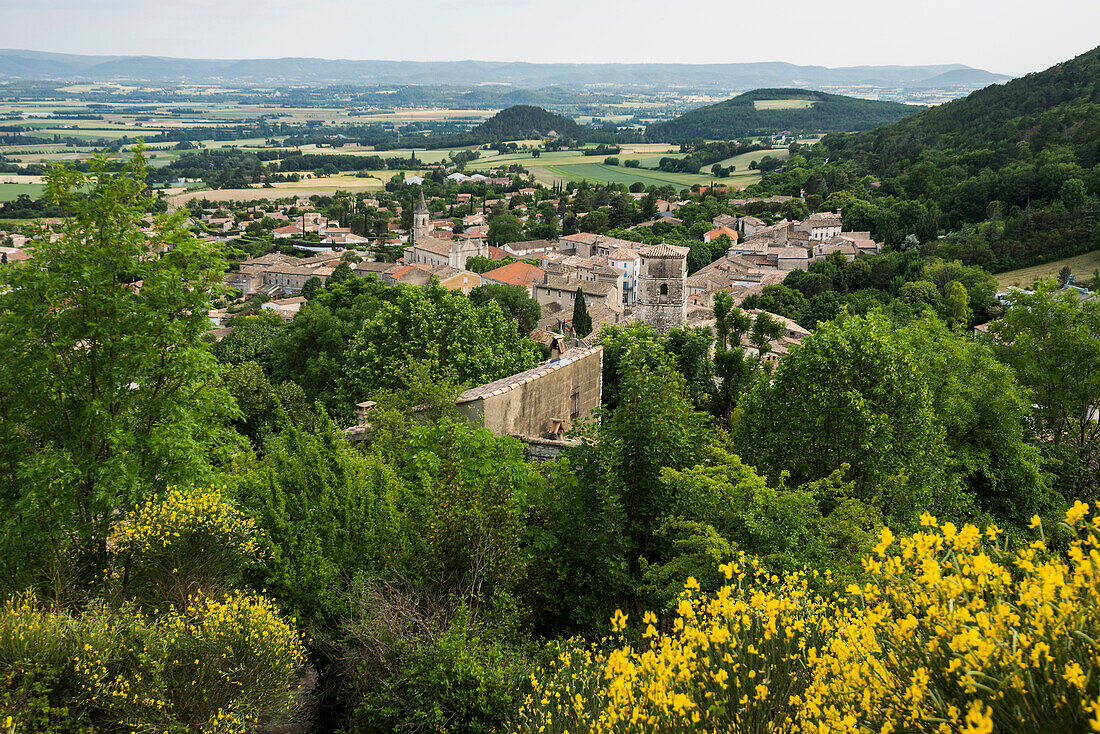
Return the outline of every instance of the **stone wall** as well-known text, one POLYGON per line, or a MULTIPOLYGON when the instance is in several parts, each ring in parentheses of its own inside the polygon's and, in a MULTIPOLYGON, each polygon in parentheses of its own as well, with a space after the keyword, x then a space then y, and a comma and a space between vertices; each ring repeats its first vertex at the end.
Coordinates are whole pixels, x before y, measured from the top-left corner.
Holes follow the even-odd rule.
POLYGON ((600 404, 602 397, 602 347, 566 352, 558 361, 552 360, 524 373, 467 391, 460 397, 457 405, 460 415, 475 425, 481 425, 498 435, 547 437, 554 426, 554 421, 561 421, 561 428, 568 431, 577 419, 589 417, 600 404), (572 414, 572 396, 577 391, 579 412, 575 419, 572 414))

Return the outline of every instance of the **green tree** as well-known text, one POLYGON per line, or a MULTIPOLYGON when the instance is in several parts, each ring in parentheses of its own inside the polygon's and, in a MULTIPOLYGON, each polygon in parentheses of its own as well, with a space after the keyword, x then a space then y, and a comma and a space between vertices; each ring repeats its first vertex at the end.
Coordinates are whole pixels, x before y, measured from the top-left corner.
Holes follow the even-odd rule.
POLYGON ((766 285, 758 296, 746 298, 743 304, 744 308, 756 308, 788 318, 796 321, 800 320, 803 312, 809 305, 809 301, 798 291, 782 284, 766 285))
POLYGON ((541 314, 541 307, 537 300, 532 298, 528 289, 518 285, 511 285, 488 283, 472 289, 469 295, 470 300, 477 306, 481 306, 490 300, 496 301, 505 313, 516 321, 519 333, 524 336, 529 335, 536 327, 541 314))
POLYGON ((394 287, 392 300, 382 302, 372 316, 363 321, 347 347, 337 384, 344 416, 356 402, 371 398, 377 391, 406 389, 410 365, 425 363, 435 378, 451 377, 462 384, 476 385, 520 372, 536 365, 537 345, 518 333, 514 321, 505 315, 495 300, 476 307, 465 295, 446 290, 434 279, 429 288, 394 287))
POLYGON ((954 328, 964 329, 969 326, 972 316, 969 295, 965 287, 957 281, 953 281, 946 286, 942 303, 944 317, 948 325, 954 328))
POLYGON ((487 241, 489 245, 498 246, 514 242, 523 241, 525 236, 522 222, 516 215, 504 213, 494 216, 489 223, 487 235, 487 241))
POLYGON ((847 465, 845 476, 854 483, 855 497, 880 509, 891 519, 910 522, 923 509, 947 514, 960 512, 960 505, 949 489, 942 470, 946 454, 943 432, 934 415, 932 396, 913 352, 900 340, 885 317, 876 314, 866 318, 850 317, 824 323, 796 349, 782 360, 771 378, 758 379, 742 401, 732 432, 739 450, 775 481, 786 470, 794 484, 823 479, 847 465))
POLYGON ((300 295, 308 300, 313 299, 318 292, 323 289, 323 284, 319 277, 313 276, 304 283, 300 292, 300 295))
POLYGON ((271 368, 274 346, 285 327, 285 323, 281 316, 270 309, 261 309, 258 314, 239 316, 233 320, 234 330, 211 346, 211 350, 217 359, 224 364, 235 365, 251 361, 257 362, 268 372, 271 368))
POLYGON ((941 320, 932 317, 914 322, 899 333, 920 363, 931 392, 934 412, 944 429, 949 458, 946 468, 949 475, 960 481, 975 500, 979 511, 991 514, 999 523, 1011 523, 1023 529, 1034 514, 1048 512, 1053 506, 1049 477, 1045 474, 1039 450, 1026 442, 1024 427, 1029 416, 1031 401, 1027 390, 1020 385, 1012 368, 998 361, 989 345, 952 331, 941 320))
POLYGON ((572 320, 574 331, 578 337, 583 338, 589 335, 592 330, 592 322, 587 310, 585 295, 582 288, 578 286, 575 296, 572 320))
POLYGON ((6 363, 0 381, 0 497, 5 588, 22 589, 37 582, 72 583, 86 593, 90 579, 101 576, 107 537, 118 516, 168 483, 197 484, 210 476, 210 454, 218 443, 223 419, 233 412, 232 401, 219 382, 216 362, 201 337, 210 328, 206 313, 213 292, 219 287, 224 267, 214 248, 191 237, 185 225, 186 210, 156 216, 152 235, 142 233, 141 217, 154 206, 145 186, 146 166, 140 151, 116 173, 106 156, 93 157, 88 173, 57 167, 47 173, 47 197, 72 212, 55 243, 45 236, 35 240, 28 263, 0 269, 0 349, 6 363))
POLYGON ((1069 499, 1095 500, 1100 493, 1100 422, 1095 419, 1096 406, 1100 405, 1100 305, 1095 301, 1080 301, 1069 291, 1058 292, 1055 282, 1046 281, 1033 293, 1010 289, 1005 317, 990 327, 998 357, 1014 369, 1021 383, 1032 391, 1034 433, 1045 454, 1056 460, 1057 487, 1069 499))
POLYGON ((354 272, 349 264, 342 260, 334 269, 326 284, 326 287, 331 287, 356 277, 354 272))

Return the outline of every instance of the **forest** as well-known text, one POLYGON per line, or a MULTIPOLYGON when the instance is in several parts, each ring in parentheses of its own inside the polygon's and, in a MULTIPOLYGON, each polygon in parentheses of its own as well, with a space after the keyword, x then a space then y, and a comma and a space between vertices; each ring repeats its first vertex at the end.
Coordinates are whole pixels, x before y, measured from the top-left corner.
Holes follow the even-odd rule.
MULTIPOLYGON (((542 357, 520 327, 522 297, 495 288, 471 298, 439 287, 388 286, 349 273, 314 289, 294 320, 242 312, 228 338, 212 341, 206 311, 224 293, 222 248, 196 240, 184 226, 187 211, 157 213, 151 236, 137 224, 153 207, 140 154, 118 169, 101 156, 87 170, 51 168, 46 198, 69 213, 59 238, 42 237, 27 263, 0 266, 0 558, 5 605, 0 621, 0 713, 11 732, 241 731, 288 722, 316 732, 650 731, 887 728, 935 731, 939 723, 988 731, 1083 730, 1098 712, 1100 669, 1091 641, 1100 633, 1096 523, 1088 513, 1100 498, 1100 304, 1047 282, 997 303, 984 270, 927 256, 908 237, 875 258, 827 262, 743 304, 799 319, 813 332, 777 363, 767 356, 780 322, 716 294, 713 328, 675 329, 663 338, 643 323, 607 326, 591 338, 603 348, 603 403, 557 460, 529 462, 520 442, 459 420, 453 401, 462 389, 527 369, 542 357), (376 401, 361 441, 344 436, 359 401, 376 401), (968 327, 993 318, 984 337, 968 327)), ((688 224, 706 223, 713 199, 685 206, 688 224)))

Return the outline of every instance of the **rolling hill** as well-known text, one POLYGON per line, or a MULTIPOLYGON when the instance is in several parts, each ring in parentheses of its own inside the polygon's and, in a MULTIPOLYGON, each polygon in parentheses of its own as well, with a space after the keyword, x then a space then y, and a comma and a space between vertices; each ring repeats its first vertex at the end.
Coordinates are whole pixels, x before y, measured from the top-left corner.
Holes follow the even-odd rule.
POLYGON ((898 120, 924 108, 899 103, 868 100, 799 89, 758 89, 716 104, 692 110, 674 119, 652 124, 646 129, 646 138, 662 142, 679 142, 696 138, 723 140, 759 135, 765 135, 787 130, 803 133, 816 133, 863 130, 898 120))
POLYGON ((534 106, 526 105, 516 105, 505 109, 470 130, 468 135, 479 142, 488 143, 545 137, 552 132, 562 137, 577 139, 583 137, 583 129, 571 119, 534 106))

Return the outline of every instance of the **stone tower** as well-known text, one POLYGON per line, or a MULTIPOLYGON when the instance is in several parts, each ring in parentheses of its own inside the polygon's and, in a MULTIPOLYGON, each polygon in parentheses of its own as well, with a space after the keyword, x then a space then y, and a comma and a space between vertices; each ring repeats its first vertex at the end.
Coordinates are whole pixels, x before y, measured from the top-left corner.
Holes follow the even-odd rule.
POLYGON ((421 189, 416 206, 414 210, 411 235, 411 243, 414 244, 422 243, 429 235, 430 228, 429 221, 429 213, 422 190, 421 189))
POLYGON ((672 329, 686 325, 687 265, 687 248, 662 244, 641 247, 638 251, 640 258, 637 292, 639 318, 656 329, 661 336, 665 335, 672 329))

